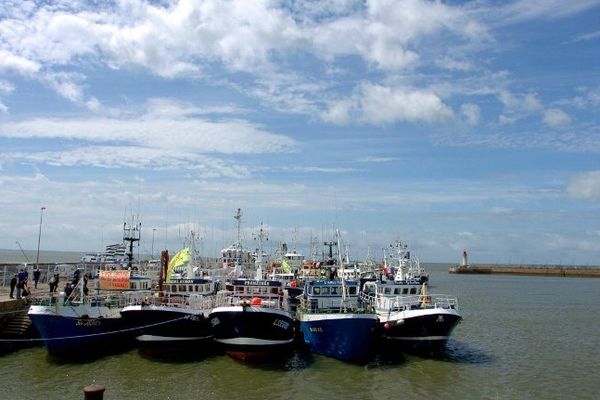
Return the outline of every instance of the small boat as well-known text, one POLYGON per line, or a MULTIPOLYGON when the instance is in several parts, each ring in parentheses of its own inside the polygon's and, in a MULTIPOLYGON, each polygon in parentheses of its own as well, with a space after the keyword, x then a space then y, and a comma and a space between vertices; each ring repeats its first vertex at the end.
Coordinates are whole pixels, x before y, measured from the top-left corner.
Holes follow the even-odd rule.
MULTIPOLYGON (((346 280, 342 274, 339 279, 327 280, 310 280, 305 283, 303 297, 297 312, 297 317, 304 342, 312 352, 332 357, 346 361, 361 361, 371 355, 376 339, 378 317, 371 309, 363 306, 360 296, 360 289, 359 282, 354 280, 346 280)), ((332 247, 337 244, 339 262, 341 266, 341 256, 339 252, 339 231, 338 234, 338 243, 329 242, 330 256, 328 262, 329 268, 334 269, 334 260, 332 256, 332 247)))
POLYGON ((410 350, 418 352, 437 352, 445 346, 453 330, 462 319, 457 310, 458 301, 456 297, 447 295, 429 294, 427 288, 427 284, 416 279, 400 279, 388 280, 378 279, 365 282, 363 290, 363 299, 373 306, 379 318, 381 334, 384 348, 388 346, 402 350, 410 350))
POLYGON ((234 358, 246 361, 257 360, 284 354, 291 348, 294 338, 294 321, 288 309, 287 299, 280 281, 260 279, 236 279, 225 285, 225 290, 218 291, 215 306, 209 317, 214 334, 214 340, 222 345, 226 353, 234 358))

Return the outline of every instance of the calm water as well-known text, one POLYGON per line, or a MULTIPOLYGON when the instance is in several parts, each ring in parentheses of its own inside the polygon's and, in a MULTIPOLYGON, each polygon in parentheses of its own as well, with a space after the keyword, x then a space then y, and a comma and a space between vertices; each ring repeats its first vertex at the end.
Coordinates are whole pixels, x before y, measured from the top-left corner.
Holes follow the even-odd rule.
POLYGON ((47 357, 43 348, 26 349, 0 358, 0 380, 3 399, 83 399, 82 387, 94 383, 106 386, 105 399, 289 399, 458 399, 594 399, 600 392, 599 368, 600 364, 600 279, 553 278, 516 276, 469 276, 448 274, 446 265, 429 265, 433 293, 452 293, 458 296, 464 320, 456 329, 445 353, 434 359, 408 355, 395 358, 379 357, 364 365, 349 364, 325 357, 296 354, 279 363, 252 365, 240 363, 226 356, 217 356, 195 361, 175 363, 161 362, 144 358, 135 351, 82 364, 61 363, 47 357))

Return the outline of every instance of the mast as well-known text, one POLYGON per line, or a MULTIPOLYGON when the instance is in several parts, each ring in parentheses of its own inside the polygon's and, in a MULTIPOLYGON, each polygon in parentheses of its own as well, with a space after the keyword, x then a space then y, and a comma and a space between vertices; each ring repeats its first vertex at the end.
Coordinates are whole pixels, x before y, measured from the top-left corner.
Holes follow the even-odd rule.
POLYGON ((236 219, 237 228, 236 247, 241 249, 241 223, 242 215, 241 208, 238 208, 236 213, 234 216, 235 221, 236 219))
POLYGON ((263 222, 261 222, 260 227, 260 228, 257 234, 252 234, 255 236, 255 240, 258 240, 258 243, 257 256, 255 260, 255 264, 258 268, 262 268, 262 264, 263 260, 262 258, 263 254, 263 241, 268 240, 268 233, 263 228, 263 222))
POLYGON ((129 247, 127 255, 127 267, 131 269, 133 262, 133 255, 134 257, 133 249, 134 243, 138 242, 140 241, 141 227, 141 222, 138 221, 137 223, 134 222, 134 218, 132 215, 132 221, 128 226, 127 222, 124 222, 123 227, 123 241, 129 244, 128 248, 129 247))
MULTIPOLYGON (((346 288, 344 273, 342 272, 341 276, 342 288, 342 292, 341 311, 346 311, 347 295, 347 286, 346 288)), ((338 229, 336 229, 336 237, 337 255, 339 266, 343 265, 341 250, 340 237, 340 233, 338 229)), ((332 247, 330 245, 330 255, 332 251, 332 247)))

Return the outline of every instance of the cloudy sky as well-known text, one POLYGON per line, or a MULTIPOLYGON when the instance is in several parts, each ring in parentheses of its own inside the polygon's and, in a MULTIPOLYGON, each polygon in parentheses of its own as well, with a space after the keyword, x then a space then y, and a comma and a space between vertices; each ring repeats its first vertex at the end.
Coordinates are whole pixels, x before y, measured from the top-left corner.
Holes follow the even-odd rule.
POLYGON ((463 249, 468 249, 472 262, 600 264, 600 0, 447 1, 387 0, 266 1, 181 0, 47 1, 4 0, 0 4, 0 248, 17 249, 17 240, 26 249, 36 249, 42 205, 44 206, 41 249, 95 251, 120 240, 123 220, 135 213, 142 222, 142 249, 180 248, 186 231, 200 232, 204 254, 213 255, 234 239, 234 210, 242 208, 244 238, 248 247, 256 247, 251 234, 263 223, 269 234, 269 251, 284 239, 308 254, 310 238, 328 239, 335 228, 340 228, 353 258, 381 257, 382 248, 399 238, 407 242, 423 261, 458 262, 463 249))

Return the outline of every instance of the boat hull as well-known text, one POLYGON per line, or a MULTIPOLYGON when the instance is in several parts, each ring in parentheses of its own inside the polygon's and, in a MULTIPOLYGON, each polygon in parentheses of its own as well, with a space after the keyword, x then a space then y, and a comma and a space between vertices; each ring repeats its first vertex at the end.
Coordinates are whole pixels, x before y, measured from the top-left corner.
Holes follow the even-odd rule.
POLYGON ((201 310, 188 309, 183 307, 177 307, 149 305, 126 306, 121 312, 123 318, 130 321, 132 325, 141 326, 139 334, 136 338, 136 344, 139 350, 145 354, 157 356, 187 356, 191 354, 201 354, 212 350, 213 334, 208 319, 201 310))
POLYGON ((376 314, 356 314, 350 313, 316 314, 304 313, 299 316, 300 326, 304 342, 312 352, 347 361, 352 361, 364 359, 371 355, 375 343, 378 320, 376 314))
POLYGON ((232 357, 246 361, 256 359, 285 355, 291 349, 294 338, 294 322, 289 313, 284 310, 250 306, 227 306, 215 308, 210 314, 209 318, 215 341, 223 346, 223 350, 232 357))
POLYGON ((452 309, 434 308, 435 309, 415 310, 409 310, 401 312, 389 313, 380 315, 380 327, 381 335, 384 345, 398 348, 404 350, 410 350, 420 352, 433 352, 441 350, 444 348, 454 329, 462 319, 456 310, 452 309))
MULTIPOLYGON (((57 313, 53 306, 32 306, 28 313, 30 319, 42 339, 49 354, 65 358, 85 358, 114 353, 133 347, 135 337, 138 333, 137 329, 118 314, 108 309, 96 316, 87 310, 77 309, 75 311, 67 310, 63 313, 57 313)), ((88 310, 96 312, 99 310, 88 310)))

